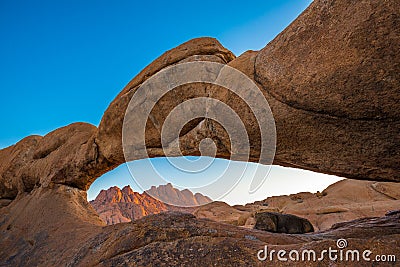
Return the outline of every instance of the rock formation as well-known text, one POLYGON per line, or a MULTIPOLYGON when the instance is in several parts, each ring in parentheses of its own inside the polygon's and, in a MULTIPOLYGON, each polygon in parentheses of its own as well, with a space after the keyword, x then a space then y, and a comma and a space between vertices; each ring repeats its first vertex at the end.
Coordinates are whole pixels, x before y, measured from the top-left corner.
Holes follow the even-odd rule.
POLYGON ((400 48, 399 11, 399 2, 393 1, 314 1, 306 11, 268 45, 253 57, 248 57, 248 61, 254 64, 254 77, 265 90, 276 120, 278 141, 276 161, 291 164, 295 166, 351 178, 399 181, 399 168, 395 166, 399 159, 399 115, 400 57, 397 52, 400 48))
MULTIPOLYGON (((124 162, 121 141, 123 119, 128 102, 141 83, 163 68, 177 63, 200 60, 227 64, 242 71, 259 84, 271 107, 275 120, 277 133, 276 164, 303 168, 350 178, 386 181, 399 181, 399 124, 397 111, 399 100, 399 48, 398 1, 369 1, 353 2, 320 0, 313 2, 307 10, 260 52, 248 52, 236 59, 233 54, 211 38, 194 39, 166 52, 142 71, 124 88, 107 109, 98 128, 84 123, 77 123, 55 130, 44 137, 36 136, 27 137, 16 144, 0 151, 0 198, 14 199, 20 192, 30 192, 36 185, 63 184, 86 190, 97 177, 124 162)), ((257 139, 258 132, 250 126, 256 126, 240 101, 229 101, 227 92, 222 89, 215 90, 200 84, 188 90, 180 90, 178 94, 166 95, 161 104, 154 108, 154 120, 161 124, 171 109, 183 100, 196 96, 211 96, 226 102, 240 115, 250 132, 252 152, 251 160, 256 160, 260 149, 257 139)), ((198 154, 197 142, 189 141, 199 138, 209 137, 218 141, 217 157, 228 157, 230 153, 225 136, 214 122, 207 120, 207 124, 195 120, 187 128, 180 141, 186 144, 183 155, 198 154), (189 130, 199 127, 195 132, 189 130)), ((150 122, 146 134, 149 157, 163 156, 159 129, 150 122)))
POLYGON ((96 199, 90 202, 90 203, 105 223, 109 225, 124 222, 129 222, 151 214, 156 214, 167 210, 166 205, 162 202, 155 199, 145 193, 141 194, 132 190, 129 186, 125 186, 122 190, 116 186, 101 191, 96 198, 96 199))
MULTIPOLYGON (((242 71, 259 84, 272 109, 276 124, 277 140, 275 163, 356 179, 399 182, 400 140, 399 100, 400 68, 400 43, 399 0, 377 1, 315 0, 305 12, 260 52, 246 52, 238 58, 212 38, 194 39, 163 54, 140 73, 125 87, 106 110, 98 128, 85 123, 75 123, 56 130, 44 136, 30 136, 7 148, 0 150, 0 233, 0 265, 56 265, 79 266, 95 265, 112 266, 119 264, 136 265, 176 265, 207 266, 217 262, 222 265, 257 265, 256 252, 266 244, 275 249, 283 245, 287 248, 319 249, 333 246, 337 238, 346 238, 352 249, 371 249, 376 254, 399 254, 400 231, 399 214, 359 220, 337 226, 322 233, 297 236, 275 234, 240 228, 187 215, 167 214, 153 215, 136 222, 106 227, 86 200, 86 190, 97 177, 124 162, 121 143, 123 118, 129 101, 142 83, 157 72, 177 63, 201 60, 227 64, 242 71)), ((256 161, 260 154, 259 132, 249 109, 225 90, 196 84, 166 95, 154 109, 145 134, 149 157, 163 156, 160 138, 160 126, 174 106, 184 100, 199 96, 212 96, 230 105, 240 116, 249 132, 251 160, 256 161)), ((227 157, 231 154, 229 140, 219 125, 210 119, 190 121, 180 139, 184 155, 199 155, 199 140, 209 136, 217 145, 217 157, 227 157)), ((292 266, 292 261, 280 264, 292 266)), ((326 259, 321 265, 330 264, 326 259)))
POLYGON ((269 212, 296 215, 305 218, 311 222, 315 230, 326 230, 330 228, 335 224, 360 218, 367 217, 377 217, 384 216, 388 210, 396 210, 400 205, 400 184, 389 182, 376 182, 353 180, 346 179, 331 185, 321 192, 313 193, 305 192, 289 195, 267 197, 267 199, 244 205, 236 205, 232 207, 223 202, 213 202, 198 208, 193 214, 199 218, 207 218, 212 220, 250 228, 254 228, 256 223, 255 214, 258 213, 269 212))
POLYGON ((288 214, 284 214, 272 212, 261 212, 255 214, 255 218, 256 222, 254 228, 260 230, 277 233, 298 234, 302 234, 311 232, 315 231, 312 225, 307 219, 299 217, 294 215, 288 214))
POLYGON ((246 213, 232 207, 224 202, 216 201, 211 203, 210 203, 197 208, 193 213, 197 218, 206 218, 215 221, 237 225, 238 223, 238 218, 246 213))
POLYGON ((139 219, 145 216, 167 211, 177 211, 190 213, 194 211, 197 206, 211 202, 211 199, 199 193, 194 194, 188 190, 183 190, 181 191, 175 188, 170 184, 150 188, 150 193, 145 192, 141 193, 135 192, 131 189, 129 185, 124 187, 122 190, 116 186, 110 188, 106 190, 101 190, 95 199, 89 202, 106 224, 110 225, 123 222, 128 222, 139 219), (158 199, 170 199, 169 203, 176 203, 177 206, 170 205, 158 199))
POLYGON ((335 223, 353 220, 357 218, 383 216, 388 210, 397 209, 400 205, 400 198, 399 194, 394 192, 400 192, 400 183, 360 181, 353 180, 342 180, 328 187, 320 194, 302 193, 285 196, 270 197, 263 201, 252 204, 247 206, 253 210, 271 210, 295 215, 306 218, 312 223, 317 230, 325 230, 331 228, 335 223))

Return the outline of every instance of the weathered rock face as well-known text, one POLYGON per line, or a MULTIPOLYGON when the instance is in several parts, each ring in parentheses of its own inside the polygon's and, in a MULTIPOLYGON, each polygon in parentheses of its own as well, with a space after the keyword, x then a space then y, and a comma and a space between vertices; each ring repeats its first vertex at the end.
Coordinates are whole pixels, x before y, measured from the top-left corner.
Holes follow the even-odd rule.
POLYGON ((132 190, 129 186, 125 186, 122 190, 116 186, 114 186, 106 190, 102 190, 98 195, 95 200, 89 202, 99 215, 102 220, 109 225, 124 222, 129 222, 151 214, 156 214, 168 210, 166 205, 162 202, 152 197, 145 193, 141 194, 132 190))
MULTIPOLYGON (((130 81, 110 105, 104 114, 99 127, 99 131, 95 141, 99 144, 101 153, 114 163, 118 165, 125 161, 122 149, 122 127, 125 114, 127 107, 132 96, 143 82, 156 73, 164 68, 178 63, 194 61, 207 61, 225 64, 235 58, 234 54, 225 48, 216 40, 212 38, 198 38, 187 42, 163 54, 138 74, 134 79, 130 81)), ((165 118, 165 113, 173 108, 176 103, 182 102, 182 100, 192 96, 201 94, 207 96, 204 92, 204 85, 201 85, 194 89, 183 90, 178 94, 167 96, 161 103, 166 105, 158 105, 154 108, 158 111, 152 113, 158 121, 163 122, 165 118)), ((159 147, 160 129, 151 123, 148 124, 146 136, 147 144, 155 150, 159 147)), ((164 156, 161 152, 157 151, 156 153, 149 152, 149 156, 164 156)))
POLYGON ((70 125, 56 130, 48 134, 44 137, 38 136, 32 136, 25 138, 16 144, 0 151, 0 198, 15 198, 18 193, 29 192, 35 187, 47 186, 51 183, 70 185, 82 189, 88 189, 87 185, 96 178, 89 176, 96 164, 103 165, 97 160, 98 155, 96 146, 94 142, 94 136, 97 131, 97 127, 84 123, 75 123, 70 125))
POLYGON ((196 209, 193 213, 197 218, 204 218, 209 219, 215 221, 237 225, 238 223, 238 218, 244 214, 245 213, 241 211, 232 207, 226 203, 224 202, 216 201, 202 206, 196 209))
POLYGON ((261 212, 255 214, 255 221, 256 219, 255 229, 278 233, 299 234, 307 233, 315 231, 312 225, 307 219, 303 218, 293 215, 289 214, 285 214, 270 212, 261 212))
MULTIPOLYGON (((106 227, 86 201, 85 191, 97 177, 124 162, 121 141, 122 122, 128 102, 141 84, 158 71, 177 63, 200 60, 227 64, 240 70, 259 83, 275 117, 277 140, 276 163, 357 179, 400 182, 400 148, 399 44, 399 18, 400 2, 396 0, 345 1, 316 0, 301 16, 272 42, 259 52, 248 52, 237 58, 212 38, 195 39, 165 53, 146 68, 123 89, 106 111, 98 128, 84 123, 76 123, 56 130, 43 137, 35 136, 27 137, 15 145, 0 151, 0 183, 1 215, 0 265, 115 265, 124 263, 132 265, 187 264, 200 266, 211 265, 217 260, 222 265, 257 265, 256 252, 267 242, 273 249, 285 244, 289 248, 328 248, 338 238, 348 238, 353 249, 374 249, 375 254, 399 253, 400 227, 398 214, 379 218, 358 220, 315 235, 286 236, 250 230, 194 218, 189 215, 158 215, 138 222, 106 227)), ((257 139, 259 134, 251 115, 241 102, 233 101, 229 92, 202 84, 181 87, 181 91, 166 96, 155 109, 146 136, 149 157, 163 156, 160 140, 160 125, 175 104, 197 96, 212 96, 227 102, 244 118, 251 143, 251 160, 257 160, 261 148, 257 139)), ((217 157, 227 157, 231 153, 227 136, 218 124, 204 118, 188 124, 180 139, 185 155, 199 155, 199 140, 209 136, 217 143, 217 157)), ((278 264, 292 266, 292 262, 278 264)))
POLYGON ((269 44, 256 55, 254 59, 249 58, 248 62, 254 62, 254 77, 265 91, 274 114, 276 122, 278 140, 276 160, 283 163, 291 163, 295 166, 344 176, 349 178, 399 181, 399 169, 396 164, 400 159, 399 147, 400 117, 399 107, 400 99, 399 89, 400 85, 400 18, 398 1, 375 1, 314 1, 307 10, 269 44))

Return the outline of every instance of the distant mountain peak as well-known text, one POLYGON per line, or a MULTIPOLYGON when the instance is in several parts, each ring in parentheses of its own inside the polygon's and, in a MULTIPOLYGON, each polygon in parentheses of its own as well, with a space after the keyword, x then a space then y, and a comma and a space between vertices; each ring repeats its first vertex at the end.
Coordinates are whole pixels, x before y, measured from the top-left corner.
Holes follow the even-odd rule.
POLYGON ((165 185, 153 186, 149 189, 145 191, 151 196, 167 204, 176 206, 189 207, 200 206, 212 202, 210 198, 201 194, 202 193, 197 193, 193 194, 190 190, 186 189, 181 190, 174 188, 170 182, 165 185))
POLYGON ((113 186, 106 190, 101 190, 95 199, 89 202, 98 213, 101 219, 108 224, 113 224, 123 222, 127 222, 138 219, 145 216, 166 211, 191 211, 191 208, 183 208, 186 207, 192 207, 206 204, 212 201, 211 199, 199 193, 193 194, 190 190, 186 189, 181 191, 173 187, 171 183, 165 185, 153 186, 148 190, 142 193, 135 192, 128 184, 121 189, 117 186, 113 186))

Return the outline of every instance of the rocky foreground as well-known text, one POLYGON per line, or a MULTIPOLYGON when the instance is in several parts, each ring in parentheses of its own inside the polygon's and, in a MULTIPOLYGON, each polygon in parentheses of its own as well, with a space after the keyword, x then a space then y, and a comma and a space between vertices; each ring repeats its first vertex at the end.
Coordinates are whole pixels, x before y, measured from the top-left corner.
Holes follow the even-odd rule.
MULTIPOLYGON (((164 213, 148 216, 133 222, 105 226, 85 199, 85 192, 67 186, 57 185, 51 188, 36 190, 30 194, 22 197, 2 210, 0 259, 3 266, 115 266, 119 265, 136 266, 228 266, 257 266, 261 264, 256 254, 267 245, 271 249, 301 250, 314 249, 319 252, 330 247, 336 248, 337 239, 346 239, 349 249, 372 250, 374 255, 398 254, 400 243, 400 212, 386 216, 362 219, 337 225, 328 230, 311 234, 278 234, 243 228, 206 219, 199 219, 190 214, 174 213, 164 213)), ((301 263, 302 266, 322 264, 323 267, 330 263, 328 257, 321 262, 306 261, 301 263)), ((280 266, 294 266, 293 262, 280 262, 275 258, 274 262, 280 266)), ((360 266, 358 262, 343 262, 343 266, 360 266)), ((396 266, 391 263, 386 266, 396 266)))
MULTIPOLYGON (((187 214, 166 214, 152 215, 133 222, 106 226, 86 200, 86 191, 94 180, 125 161, 122 146, 122 124, 129 101, 140 85, 157 72, 174 64, 199 60, 217 62, 234 67, 246 74, 258 84, 269 103, 275 120, 277 138, 275 164, 302 168, 349 178, 382 182, 400 182, 400 53, 400 2, 396 0, 335 0, 315 0, 304 13, 262 50, 247 52, 237 58, 213 38, 194 39, 166 52, 143 70, 126 86, 106 110, 99 127, 84 123, 75 123, 56 130, 45 136, 30 136, 11 146, 0 151, 0 266, 114 266, 118 264, 134 266, 255 266, 270 263, 259 261, 256 254, 267 245, 271 249, 312 249, 320 251, 325 249, 343 247, 344 242, 335 244, 339 238, 346 239, 349 250, 372 250, 372 256, 393 254, 400 258, 400 213, 392 212, 380 217, 360 219, 346 223, 342 223, 322 232, 296 235, 275 234, 197 218, 187 214)), ((173 94, 168 94, 152 111, 152 121, 146 129, 146 142, 149 157, 164 156, 160 138, 160 127, 174 106, 187 99, 200 96, 213 97, 231 106, 239 115, 248 130, 250 145, 250 160, 257 161, 260 156, 259 127, 248 107, 226 89, 200 84, 179 87, 173 94)), ((216 157, 228 158, 231 154, 229 139, 218 124, 209 119, 192 120, 179 138, 184 155, 199 155, 199 142, 207 136, 217 144, 216 157)), ((342 262, 325 258, 321 261, 292 262, 274 261, 278 266, 333 266, 396 266, 396 262, 342 262)))

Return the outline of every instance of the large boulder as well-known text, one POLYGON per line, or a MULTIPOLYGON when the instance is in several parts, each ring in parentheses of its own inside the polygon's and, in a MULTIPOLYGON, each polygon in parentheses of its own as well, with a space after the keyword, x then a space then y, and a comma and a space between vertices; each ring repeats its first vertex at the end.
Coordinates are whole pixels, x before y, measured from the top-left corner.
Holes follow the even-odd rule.
POLYGON ((276 162, 351 178, 396 181, 400 180, 398 164, 400 157, 399 149, 400 143, 400 52, 400 2, 395 0, 382 1, 378 0, 363 1, 353 0, 345 1, 323 0, 315 0, 296 20, 256 55, 248 58, 248 64, 254 65, 254 78, 263 88, 270 104, 276 121, 277 133, 277 147, 276 162))
POLYGON ((255 221, 256 219, 255 229, 261 230, 278 233, 297 234, 302 234, 312 232, 314 231, 314 227, 307 219, 303 218, 293 215, 289 214, 285 214, 270 212, 261 212, 255 214, 255 221))

